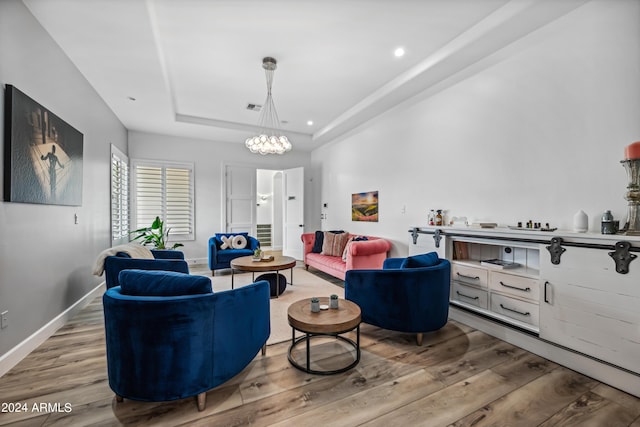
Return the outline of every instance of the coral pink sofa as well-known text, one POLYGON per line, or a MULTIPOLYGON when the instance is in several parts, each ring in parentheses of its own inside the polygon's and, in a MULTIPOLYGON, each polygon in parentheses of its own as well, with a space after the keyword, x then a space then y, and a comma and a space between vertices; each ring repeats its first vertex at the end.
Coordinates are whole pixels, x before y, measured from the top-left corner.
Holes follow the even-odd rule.
POLYGON ((300 236, 303 242, 304 254, 304 263, 307 270, 310 266, 343 280, 347 270, 360 269, 381 269, 384 261, 387 257, 387 253, 391 248, 391 244, 386 240, 381 238, 370 236, 366 236, 369 240, 357 241, 353 241, 348 244, 346 261, 343 261, 342 257, 334 256, 329 256, 312 252, 315 241, 315 233, 305 233, 300 236))

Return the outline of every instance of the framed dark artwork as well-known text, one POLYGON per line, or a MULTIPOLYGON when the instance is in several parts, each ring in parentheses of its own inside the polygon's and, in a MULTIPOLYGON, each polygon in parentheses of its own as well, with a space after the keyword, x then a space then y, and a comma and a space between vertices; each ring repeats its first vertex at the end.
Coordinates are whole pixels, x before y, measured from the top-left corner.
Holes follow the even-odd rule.
POLYGON ((6 85, 5 98, 4 201, 16 202, 78 206, 82 205, 83 163, 83 134, 78 131, 63 120, 12 85, 6 85))
POLYGON ((378 191, 369 191, 371 192, 357 193, 352 194, 352 221, 378 222, 378 191))

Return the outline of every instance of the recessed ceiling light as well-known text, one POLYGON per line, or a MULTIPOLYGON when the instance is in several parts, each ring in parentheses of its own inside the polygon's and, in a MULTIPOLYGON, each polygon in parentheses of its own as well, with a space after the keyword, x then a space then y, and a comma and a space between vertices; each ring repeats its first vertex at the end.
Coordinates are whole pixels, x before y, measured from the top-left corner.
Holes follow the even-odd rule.
POLYGON ((308 120, 307 123, 308 126, 312 126, 313 125, 313 121, 312 120, 308 120))
POLYGON ((400 57, 404 56, 405 52, 405 50, 403 47, 399 47, 394 50, 394 56, 399 57, 400 57))

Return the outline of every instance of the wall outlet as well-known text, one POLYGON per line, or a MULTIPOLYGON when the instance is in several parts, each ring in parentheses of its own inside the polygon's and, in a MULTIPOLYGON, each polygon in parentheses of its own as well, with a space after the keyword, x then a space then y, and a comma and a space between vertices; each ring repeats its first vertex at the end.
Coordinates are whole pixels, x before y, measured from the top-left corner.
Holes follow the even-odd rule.
POLYGON ((0 329, 3 329, 7 327, 8 325, 8 310, 6 310, 1 313, 0 314, 0 329))

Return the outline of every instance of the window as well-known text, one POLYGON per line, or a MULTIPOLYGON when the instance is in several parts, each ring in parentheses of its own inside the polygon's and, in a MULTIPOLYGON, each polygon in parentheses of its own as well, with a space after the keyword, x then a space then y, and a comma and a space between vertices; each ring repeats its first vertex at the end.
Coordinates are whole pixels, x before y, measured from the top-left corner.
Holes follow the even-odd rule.
POLYGON ((132 165, 134 205, 136 229, 149 226, 158 215, 165 223, 165 227, 170 228, 170 236, 184 240, 194 240, 193 165, 165 162, 138 160, 134 160, 132 165))
POLYGON ((111 147, 111 224, 112 244, 115 245, 128 242, 129 240, 130 223, 129 206, 129 172, 128 157, 112 144, 111 147))

